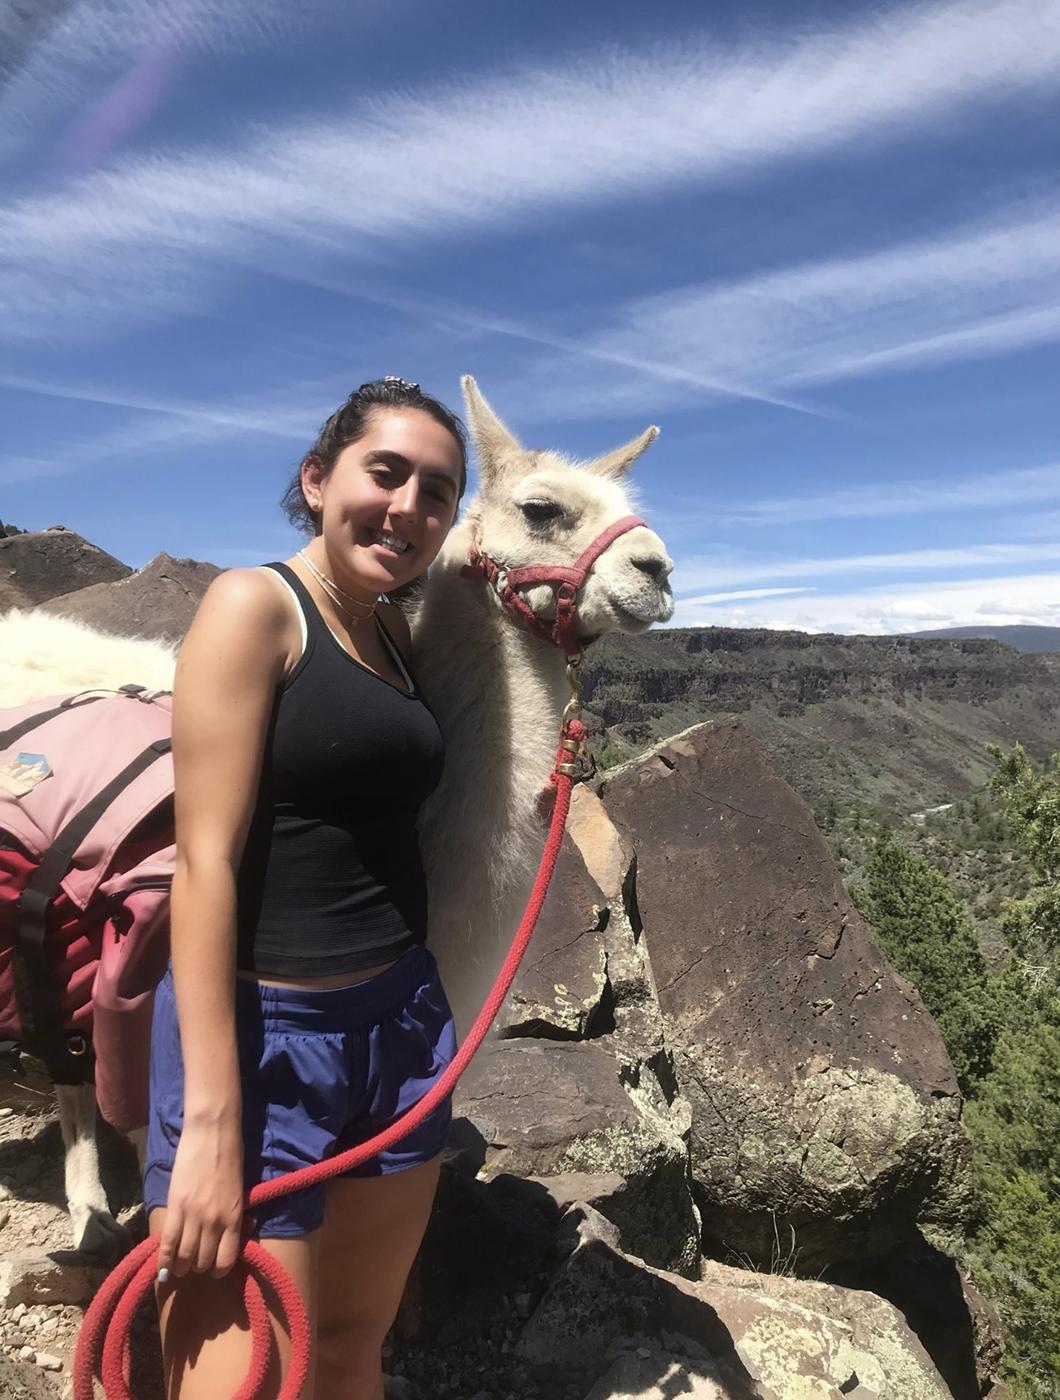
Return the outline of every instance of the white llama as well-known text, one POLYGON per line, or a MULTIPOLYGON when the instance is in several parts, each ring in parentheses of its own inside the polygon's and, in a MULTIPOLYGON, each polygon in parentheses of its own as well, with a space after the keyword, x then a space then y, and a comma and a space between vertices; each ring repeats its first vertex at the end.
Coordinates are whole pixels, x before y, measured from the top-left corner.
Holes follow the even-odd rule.
MULTIPOLYGON (((431 898, 430 943, 437 954, 461 1032, 478 1012, 515 930, 545 834, 538 801, 547 789, 567 693, 563 653, 526 630, 506 611, 493 588, 461 576, 471 543, 508 569, 533 564, 571 565, 610 525, 633 512, 622 478, 658 433, 654 427, 607 455, 580 465, 552 452, 525 450, 491 410, 472 378, 462 380, 469 426, 477 451, 481 487, 438 558, 412 615, 417 678, 435 710, 446 741, 445 778, 422 813, 421 836, 431 898)), ((89 687, 140 682, 159 689, 170 683, 174 653, 166 644, 113 638, 47 613, 22 612, 0 620, 0 706, 89 687)), ((667 580, 672 563, 657 535, 641 525, 618 537, 596 561, 578 597, 578 636, 587 640, 616 629, 636 633, 671 616, 673 604, 667 580)), ((59 1098, 67 1155, 67 1193, 78 1241, 88 1220, 103 1228, 104 1199, 94 1152, 85 1147, 92 1120, 83 1096, 72 1090, 59 1098)), ((554 597, 547 585, 528 588, 525 599, 543 621, 554 617, 554 597)))
MULTIPOLYGON (((413 622, 417 675, 438 716, 447 745, 444 780, 421 814, 420 831, 430 891, 430 939, 462 1033, 478 1012, 516 928, 542 846, 545 829, 537 809, 554 761, 561 715, 568 696, 563 653, 526 630, 504 608, 494 589, 461 576, 473 538, 481 552, 509 569, 534 564, 571 564, 610 525, 633 512, 622 478, 658 434, 654 427, 619 449, 580 466, 553 452, 525 450, 494 414, 471 377, 463 379, 467 418, 477 452, 480 488, 436 562, 413 622)), ((670 617, 674 606, 667 579, 673 565, 659 537, 643 525, 618 537, 595 562, 578 599, 579 636, 587 640, 609 631, 638 632, 670 617)), ((536 585, 524 595, 537 616, 551 621, 556 603, 548 585, 536 585)))

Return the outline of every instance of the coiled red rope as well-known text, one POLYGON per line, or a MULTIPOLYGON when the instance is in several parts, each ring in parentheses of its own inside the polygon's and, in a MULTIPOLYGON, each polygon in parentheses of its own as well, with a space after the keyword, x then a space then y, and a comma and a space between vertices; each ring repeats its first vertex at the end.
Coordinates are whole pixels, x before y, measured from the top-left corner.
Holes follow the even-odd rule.
MULTIPOLYGON (((247 1210, 339 1175, 396 1143, 415 1128, 453 1089, 483 1040, 508 993, 540 915, 560 850, 574 781, 569 760, 585 741, 585 727, 577 717, 564 718, 560 748, 551 780, 557 791, 549 830, 531 895, 510 949, 484 1005, 449 1066, 424 1097, 381 1134, 334 1157, 253 1187, 247 1197, 247 1210)), ((95 1376, 102 1381, 105 1400, 135 1400, 129 1388, 131 1328, 135 1315, 152 1290, 157 1274, 158 1236, 151 1236, 131 1251, 108 1276, 87 1310, 78 1338, 73 1367, 73 1400, 93 1400, 95 1376)), ((231 1276, 241 1288, 251 1332, 251 1359, 247 1374, 232 1400, 260 1400, 271 1357, 273 1339, 262 1284, 266 1284, 274 1295, 279 1320, 290 1337, 290 1361, 277 1400, 297 1400, 307 1377, 311 1351, 309 1323, 300 1293, 282 1266, 255 1240, 247 1240, 231 1276)))

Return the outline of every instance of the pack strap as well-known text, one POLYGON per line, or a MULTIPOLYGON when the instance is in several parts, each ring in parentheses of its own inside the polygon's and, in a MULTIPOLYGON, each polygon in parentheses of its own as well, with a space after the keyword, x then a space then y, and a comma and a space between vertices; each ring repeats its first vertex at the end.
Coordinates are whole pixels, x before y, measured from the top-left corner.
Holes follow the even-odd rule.
POLYGON ((165 692, 149 692, 142 685, 126 684, 117 691, 103 690, 85 691, 69 696, 52 709, 29 716, 5 731, 0 731, 0 752, 8 749, 26 734, 67 712, 102 699, 114 698, 116 694, 149 701, 165 692))
POLYGON ((42 726, 67 711, 103 698, 105 694, 99 693, 85 693, 87 694, 70 696, 59 705, 49 710, 29 716, 7 730, 0 733, 0 751, 7 749, 32 730, 42 726))
POLYGON ((150 744, 113 778, 64 825, 19 897, 12 935, 12 968, 16 995, 27 1047, 42 1059, 55 1083, 74 1084, 86 1082, 91 1071, 90 1047, 79 1037, 71 1039, 64 1032, 61 997, 45 949, 48 909, 82 842, 119 794, 155 762, 171 750, 171 739, 161 738, 150 744))

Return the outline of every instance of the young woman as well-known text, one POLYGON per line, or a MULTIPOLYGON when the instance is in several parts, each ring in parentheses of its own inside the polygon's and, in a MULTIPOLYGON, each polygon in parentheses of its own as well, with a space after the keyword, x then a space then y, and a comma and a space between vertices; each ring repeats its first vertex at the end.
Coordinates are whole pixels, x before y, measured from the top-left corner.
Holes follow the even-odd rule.
POLYGON ((251 1228, 296 1280, 315 1328, 315 1370, 303 1394, 310 1400, 382 1400, 381 1350, 427 1222, 450 1118, 446 1105, 397 1146, 344 1177, 282 1199, 244 1222, 242 1203, 248 1185, 318 1160, 378 1133, 431 1086, 456 1051, 452 1018, 425 940, 426 891, 415 831, 417 809, 439 780, 444 755, 439 730, 408 669, 409 631, 397 607, 378 600, 424 572, 452 527, 466 479, 464 434, 459 419, 413 384, 391 378, 361 386, 327 422, 284 499, 289 515, 314 533, 308 545, 285 564, 226 572, 211 585, 180 653, 173 701, 178 863, 172 891, 172 969, 158 991, 152 1041, 152 1103, 144 1183, 150 1229, 161 1236, 159 1293, 169 1400, 224 1400, 243 1379, 250 1351, 238 1292, 225 1277, 238 1256, 242 1230, 251 1228))

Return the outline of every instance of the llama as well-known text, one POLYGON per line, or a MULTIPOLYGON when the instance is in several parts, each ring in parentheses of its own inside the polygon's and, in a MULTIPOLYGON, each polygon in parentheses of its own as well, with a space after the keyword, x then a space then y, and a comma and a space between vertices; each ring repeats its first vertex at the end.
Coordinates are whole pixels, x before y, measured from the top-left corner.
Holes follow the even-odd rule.
POLYGON ((149 690, 166 690, 172 687, 176 648, 167 642, 101 634, 84 623, 40 611, 13 609, 0 619, 0 708, 12 707, 43 698, 99 688, 113 688, 133 681, 149 690))
MULTIPOLYGON (((471 544, 507 567, 573 562, 612 522, 631 514, 632 502, 622 480, 658 434, 654 426, 617 450, 580 466, 553 452, 526 450, 496 416, 470 376, 463 383, 468 423, 477 453, 481 487, 432 568, 428 586, 412 618, 417 675, 437 714, 447 745, 444 779, 421 813, 420 834, 430 893, 430 937, 461 1033, 466 1030, 481 1006, 515 930, 544 838, 538 800, 548 785, 567 690, 564 654, 519 626, 492 589, 461 577, 471 544)), ((659 537, 643 526, 619 537, 597 560, 579 598, 580 634, 587 639, 615 629, 636 633, 671 617, 673 605, 668 579, 672 564, 659 537)), ((542 619, 555 616, 552 589, 541 584, 526 591, 526 601, 542 619)))
MULTIPOLYGON (((471 544, 511 569, 527 564, 571 564, 606 528, 633 510, 623 477, 658 434, 654 427, 609 454, 579 465, 553 452, 526 450, 493 412, 471 377, 463 383, 468 422, 479 459, 480 488, 433 566, 425 590, 410 606, 417 677, 434 708, 446 742, 445 776, 421 815, 421 839, 430 893, 430 944, 437 956, 461 1033, 477 1013, 516 928, 544 837, 539 800, 547 788, 567 692, 564 654, 522 628, 504 608, 494 589, 461 577, 471 544)), ((165 644, 108 637, 49 614, 27 612, 0 619, 0 706, 86 687, 137 682, 161 689, 171 682, 174 652, 165 644)), ((668 579, 672 565, 660 538, 643 525, 616 539, 595 563, 578 598, 579 635, 587 640, 614 629, 637 633, 671 616, 673 605, 668 579)), ((92 1129, 81 1104, 73 1122, 74 1097, 59 1095, 67 1157, 67 1188, 72 1220, 101 1227, 98 1167, 85 1142, 92 1129)), ((543 620, 555 615, 551 588, 539 584, 526 590, 526 601, 543 620)))

